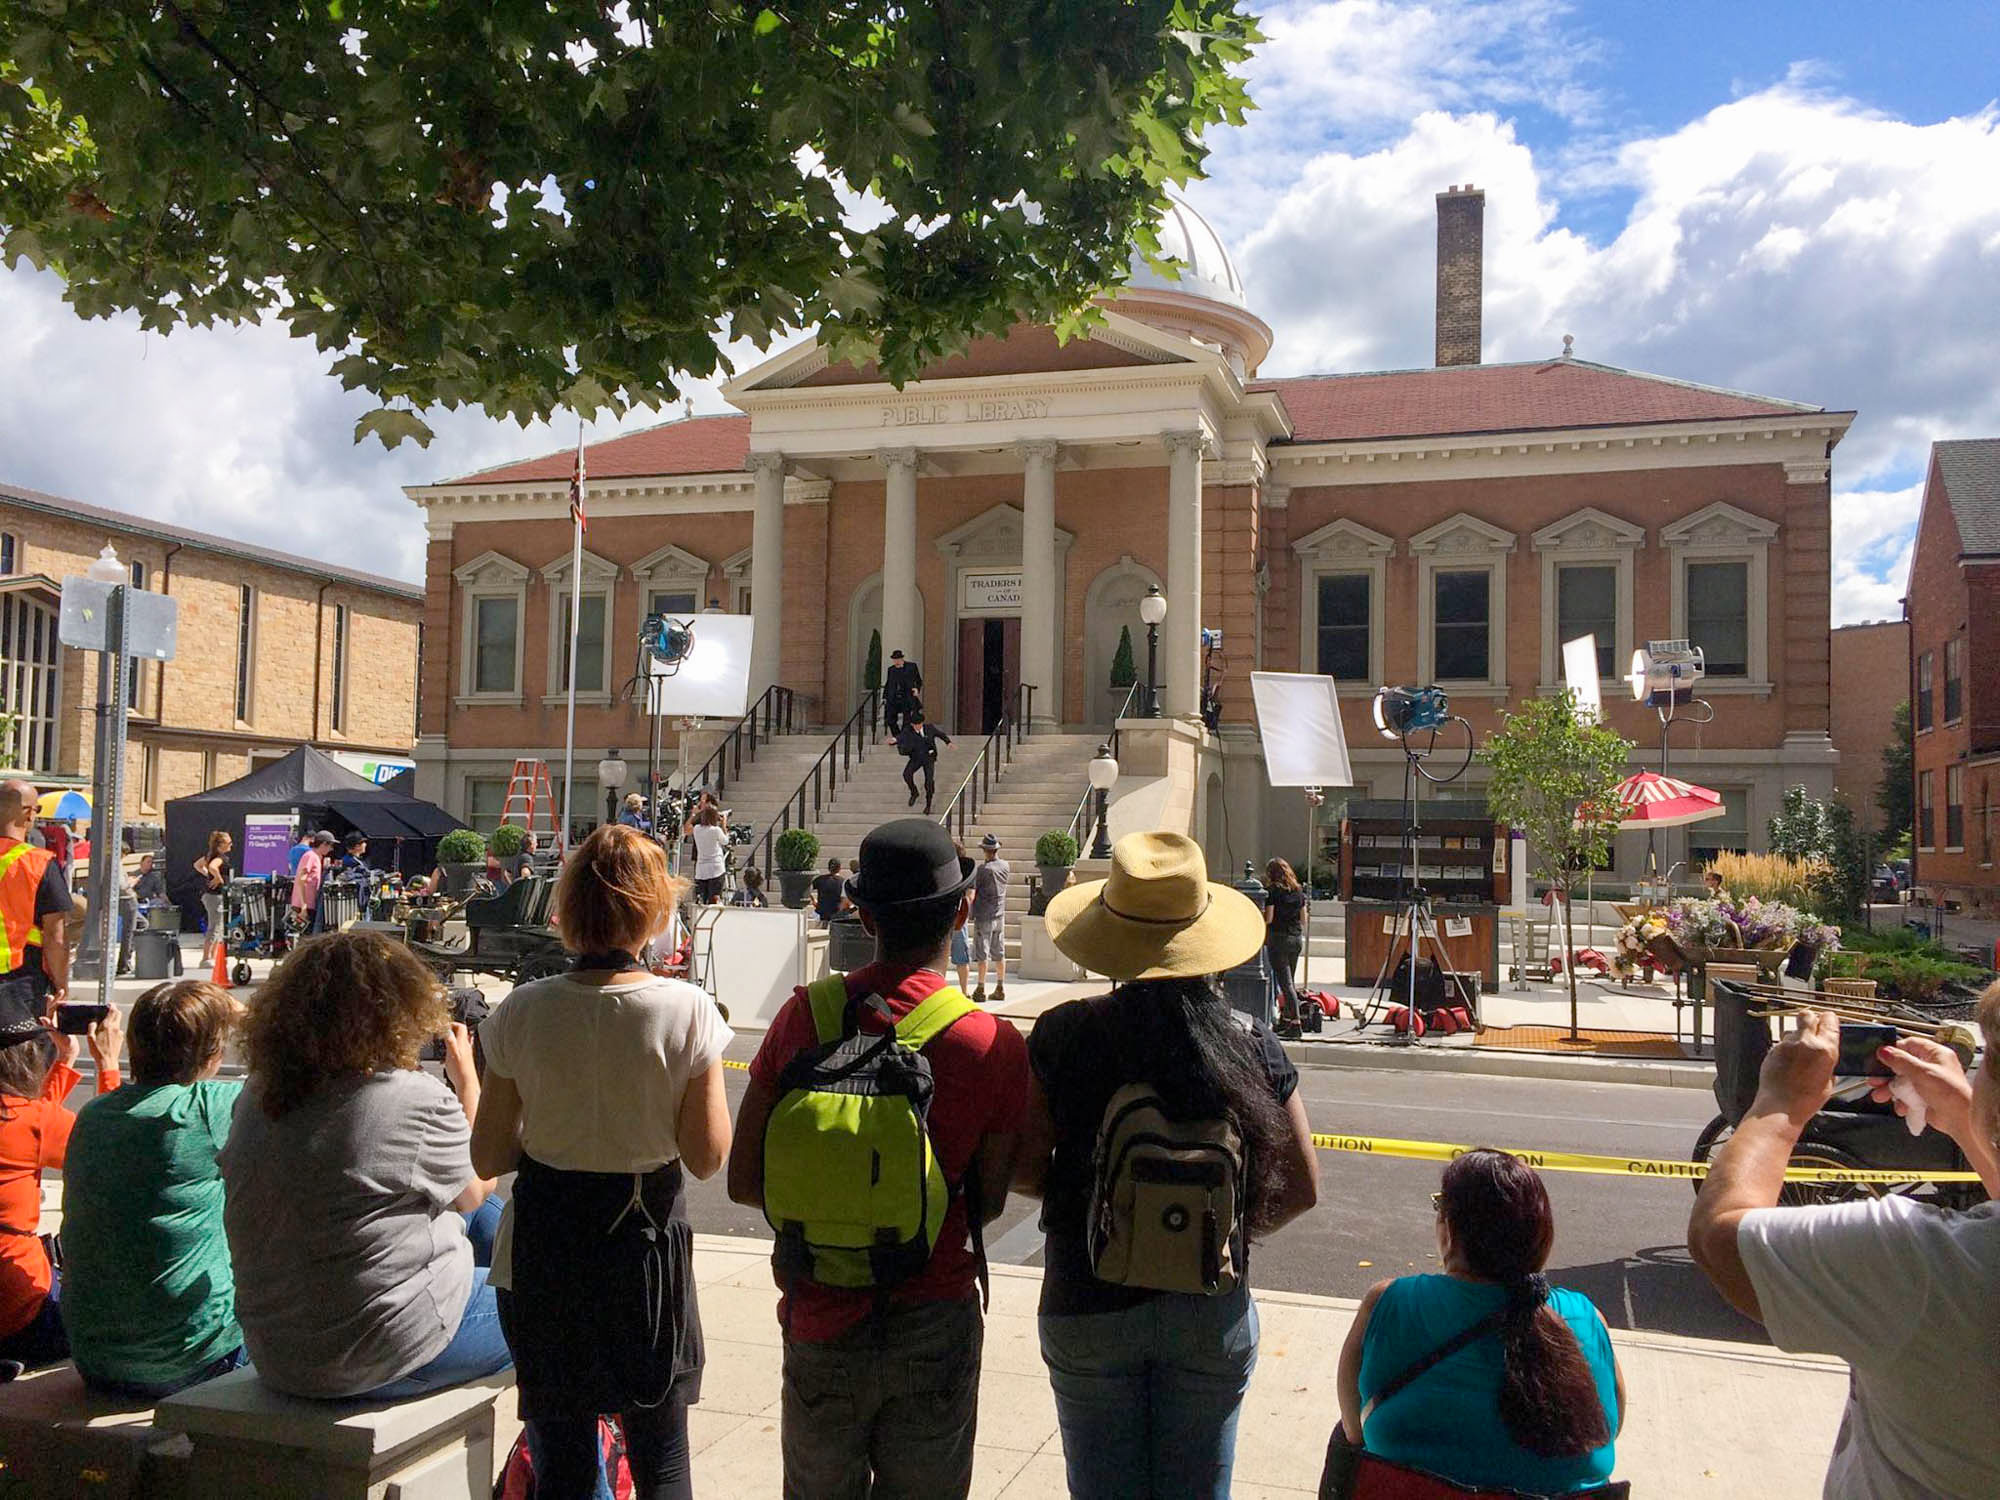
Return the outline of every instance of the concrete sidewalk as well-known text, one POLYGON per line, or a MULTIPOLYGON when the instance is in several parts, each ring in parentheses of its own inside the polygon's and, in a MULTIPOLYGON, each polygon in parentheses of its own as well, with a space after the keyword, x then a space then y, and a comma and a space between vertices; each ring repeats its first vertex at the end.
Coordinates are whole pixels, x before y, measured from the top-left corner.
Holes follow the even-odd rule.
MULTIPOLYGON (((1841 1361, 1782 1355, 1766 1348, 1645 1333, 1613 1332, 1631 1413, 1618 1443, 1618 1473, 1641 1496, 1756 1496, 1760 1500, 1816 1500, 1848 1385, 1841 1361)), ((780 1412, 781 1342, 766 1242, 697 1234, 695 1260, 708 1358, 703 1401, 691 1414, 696 1493, 709 1496, 777 1495, 781 1489, 780 1412)), ((1347 1300, 1276 1292, 1258 1294, 1262 1331, 1260 1359, 1241 1419, 1234 1495, 1242 1500, 1315 1495, 1327 1437, 1337 1417, 1336 1365, 1355 1303, 1347 1300)), ((1039 1270, 994 1265, 981 1389, 974 1497, 1043 1500, 1066 1492, 1062 1450, 1035 1327, 1039 1270)))

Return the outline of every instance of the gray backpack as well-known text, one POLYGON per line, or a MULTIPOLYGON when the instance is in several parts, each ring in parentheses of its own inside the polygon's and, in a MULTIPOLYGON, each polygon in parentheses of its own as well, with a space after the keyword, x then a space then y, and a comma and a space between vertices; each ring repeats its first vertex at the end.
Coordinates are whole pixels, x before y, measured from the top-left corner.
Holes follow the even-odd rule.
POLYGON ((1151 1085, 1136 1082, 1117 1090, 1106 1106, 1096 1143, 1086 1240, 1093 1271, 1100 1281, 1132 1288, 1215 1297, 1233 1291, 1242 1279, 1244 1252, 1241 1235, 1246 1164, 1242 1138, 1227 1119, 1175 1120, 1151 1085))

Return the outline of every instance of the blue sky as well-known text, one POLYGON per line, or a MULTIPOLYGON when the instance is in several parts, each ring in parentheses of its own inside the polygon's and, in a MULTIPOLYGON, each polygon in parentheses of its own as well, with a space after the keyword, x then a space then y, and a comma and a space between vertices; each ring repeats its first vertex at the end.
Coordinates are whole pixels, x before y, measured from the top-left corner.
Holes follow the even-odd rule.
MULTIPOLYGON (((2000 434, 2000 109, 2000 3, 1963 0, 1652 0, 1420 0, 1252 0, 1272 38, 1249 68, 1257 109, 1246 126, 1214 135, 1209 177, 1188 194, 1234 248, 1253 306, 1277 333, 1265 373, 1407 367, 1430 361, 1433 193, 1467 180, 1487 189, 1487 358, 1552 356, 1570 332, 1581 357, 1860 412, 1834 459, 1835 620, 1895 614, 1930 441, 2000 434)), ((62 307, 53 277, 0 269, 0 319, 13 357, 0 367, 0 477, 365 568, 419 577, 423 528, 399 488, 568 444, 574 429, 521 428, 468 413, 441 416, 429 450, 352 444, 353 422, 372 402, 341 391, 311 349, 270 328, 142 335, 128 318, 83 324, 62 307)), ((708 385, 692 390, 699 411, 723 405, 708 385)))

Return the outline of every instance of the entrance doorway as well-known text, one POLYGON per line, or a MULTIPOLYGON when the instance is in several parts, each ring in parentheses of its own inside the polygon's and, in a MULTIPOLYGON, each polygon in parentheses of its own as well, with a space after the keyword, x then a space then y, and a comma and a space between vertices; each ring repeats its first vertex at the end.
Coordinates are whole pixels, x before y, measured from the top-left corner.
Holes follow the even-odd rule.
POLYGON ((1015 700, 1020 680, 1020 620, 1016 617, 977 617, 960 619, 956 674, 957 696, 955 732, 989 734, 1015 700))

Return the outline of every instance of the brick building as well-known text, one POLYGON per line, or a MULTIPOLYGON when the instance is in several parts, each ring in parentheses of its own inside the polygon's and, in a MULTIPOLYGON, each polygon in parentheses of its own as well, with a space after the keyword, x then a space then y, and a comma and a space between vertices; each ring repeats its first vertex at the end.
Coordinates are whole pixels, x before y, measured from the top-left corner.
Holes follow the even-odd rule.
MULTIPOLYGON (((753 688, 779 682, 810 698, 818 723, 840 725, 858 701, 871 636, 923 663, 930 714, 956 733, 983 731, 1020 682, 1034 685, 1034 718, 1073 728, 1106 726, 1123 695, 1108 686, 1121 631, 1130 630, 1144 675, 1139 599, 1155 584, 1168 596, 1160 666, 1165 714, 1192 721, 1205 669, 1219 673, 1219 730, 1187 729, 1195 782, 1179 805, 1215 860, 1305 851, 1299 797, 1267 787, 1248 679, 1253 668, 1327 673, 1339 679, 1360 795, 1399 795, 1402 755, 1369 724, 1369 696, 1383 683, 1440 682, 1482 735, 1508 702, 1558 687, 1561 640, 1596 632, 1610 720, 1656 765, 1660 728, 1620 681, 1636 644, 1685 635, 1707 648, 1713 722, 1676 729, 1673 768, 1723 791, 1729 815, 1691 830, 1696 847, 1756 846, 1786 784, 1830 793, 1836 756, 1829 736, 1830 458, 1852 415, 1560 357, 1518 364, 1480 364, 1480 191, 1439 194, 1438 367, 1398 372, 1257 379, 1273 340, 1210 226, 1175 204, 1162 239, 1182 267, 1176 282, 1139 267, 1093 331, 1065 345, 1037 327, 981 342, 900 390, 811 343, 769 359, 725 388, 736 413, 678 421, 591 447, 578 761, 645 740, 636 705, 615 700, 647 608, 750 611, 757 622, 753 688), (1221 631, 1221 651, 1205 658, 1202 629, 1221 631)), ((559 453, 408 490, 430 529, 418 790, 473 821, 492 820, 515 754, 559 756, 563 730, 561 637, 571 585, 566 493, 573 455, 559 453)), ((1620 871, 1636 874, 1645 839, 1621 840, 1620 871)))
POLYGON ((2000 791, 2000 439, 1937 442, 1932 449, 1904 606, 1909 629, 1908 678, 1914 736, 1915 803, 1914 880, 1934 895, 1984 910, 2000 905, 2000 876, 1995 875, 1995 800, 2000 791))
POLYGON ((167 800, 227 782, 305 742, 336 754, 358 770, 370 760, 407 757, 413 739, 421 589, 12 485, 0 485, 0 709, 18 714, 11 766, 46 787, 88 784, 93 772, 97 655, 57 644, 56 625, 62 578, 83 573, 108 541, 137 585, 178 599, 177 652, 172 662, 135 664, 131 684, 125 818, 158 823, 167 800))
POLYGON ((1892 743, 1894 711, 1904 700, 1895 687, 1909 672, 1909 624, 1903 620, 1863 622, 1834 628, 1831 635, 1831 737, 1839 758, 1834 781, 1835 796, 1855 810, 1859 826, 1881 833, 1883 820, 1877 797, 1882 777, 1882 754, 1892 743))

